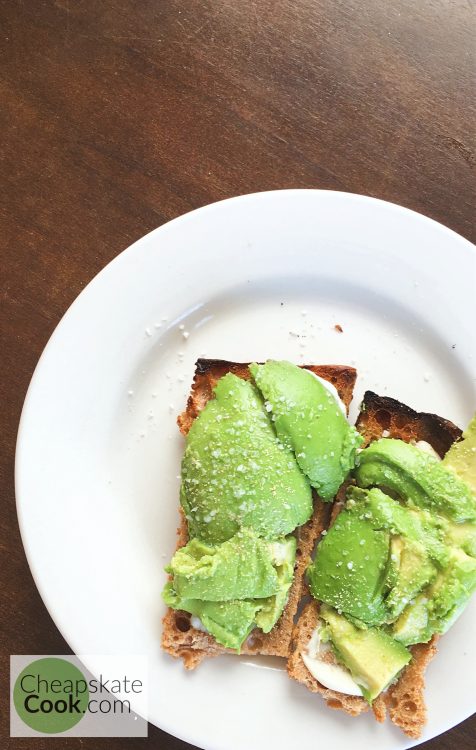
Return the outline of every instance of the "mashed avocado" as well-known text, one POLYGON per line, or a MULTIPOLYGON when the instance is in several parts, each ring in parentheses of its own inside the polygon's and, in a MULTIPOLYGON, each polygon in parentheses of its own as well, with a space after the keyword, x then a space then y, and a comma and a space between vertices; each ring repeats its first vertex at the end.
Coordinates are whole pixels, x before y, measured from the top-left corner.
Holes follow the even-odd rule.
POLYGON ((265 405, 271 416, 278 436, 284 445, 293 451, 300 467, 322 499, 328 501, 332 499, 355 463, 356 450, 362 442, 362 438, 353 427, 348 424, 333 395, 311 373, 288 362, 270 360, 263 365, 251 364, 250 370, 258 387, 266 400, 265 405))
POLYGON ((359 487, 348 488, 346 505, 318 546, 316 556, 308 571, 311 593, 325 605, 320 614, 327 620, 329 637, 338 658, 350 671, 355 680, 362 684, 363 664, 367 680, 378 674, 384 664, 390 665, 363 695, 371 701, 388 683, 404 664, 404 652, 394 648, 428 641, 435 634, 445 633, 463 610, 476 587, 476 499, 473 488, 476 484, 476 431, 474 419, 462 440, 454 444, 443 463, 402 441, 389 439, 378 440, 360 453, 354 475, 359 487), (375 656, 366 647, 370 641, 375 656))

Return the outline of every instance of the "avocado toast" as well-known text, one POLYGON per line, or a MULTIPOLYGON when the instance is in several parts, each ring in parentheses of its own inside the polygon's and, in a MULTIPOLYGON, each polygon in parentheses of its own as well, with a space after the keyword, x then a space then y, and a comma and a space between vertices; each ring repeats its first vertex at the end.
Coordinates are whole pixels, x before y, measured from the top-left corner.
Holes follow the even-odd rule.
MULTIPOLYGON (((286 398, 276 392, 272 377, 266 379, 259 365, 254 365, 254 377, 261 382, 262 389, 274 391, 264 396, 252 385, 244 386, 240 381, 249 382, 252 377, 248 364, 202 359, 197 362, 195 376, 186 410, 178 419, 180 431, 187 437, 187 447, 182 472, 181 522, 178 531, 177 552, 169 569, 170 580, 164 596, 169 608, 164 618, 162 646, 172 656, 182 658, 186 669, 193 669, 205 658, 227 652, 288 656, 294 618, 302 593, 303 579, 316 540, 324 527, 327 509, 316 494, 291 451, 286 414, 282 414, 277 425, 271 420, 272 400, 281 399, 280 404, 286 404, 286 398), (276 566, 276 560, 271 562, 280 576, 287 579, 280 593, 281 602, 274 601, 275 606, 280 604, 282 611, 269 631, 255 627, 239 645, 239 649, 231 649, 224 643, 230 643, 229 634, 224 633, 220 643, 203 625, 203 620, 193 612, 204 612, 217 620, 216 606, 213 602, 205 609, 195 600, 186 600, 183 609, 173 585, 185 591, 183 573, 189 571, 197 573, 193 558, 212 558, 214 549, 220 552, 222 565, 225 554, 228 576, 233 575, 233 563, 235 552, 246 549, 246 553, 255 560, 259 554, 262 564, 260 570, 262 587, 258 594, 263 597, 273 589, 273 571, 266 564, 266 554, 260 540, 281 535, 280 546, 285 538, 289 555, 285 564, 276 566), (206 524, 197 524, 195 516, 196 500, 204 506, 209 497, 202 498, 192 491, 184 498, 187 488, 194 489, 194 482, 209 489, 202 475, 194 473, 195 464, 204 465, 209 476, 220 466, 222 445, 213 445, 221 436, 216 434, 214 425, 232 421, 240 429, 250 432, 246 439, 253 443, 251 435, 256 425, 248 423, 240 425, 243 415, 233 416, 233 409, 237 399, 252 399, 246 403, 259 420, 259 428, 267 431, 260 439, 268 440, 270 434, 279 451, 272 454, 272 461, 281 462, 281 454, 286 455, 285 466, 277 467, 262 466, 262 458, 249 456, 225 467, 226 472, 239 476, 238 470, 259 468, 258 474, 264 474, 264 480, 272 483, 267 487, 271 494, 278 492, 277 500, 284 506, 297 503, 300 508, 299 517, 283 517, 272 504, 262 518, 259 507, 245 518, 247 527, 254 531, 258 530, 258 540, 247 533, 246 539, 241 538, 239 546, 234 545, 234 518, 225 517, 214 507, 201 514, 206 524), (275 529, 268 534, 267 518, 275 519, 275 529), (296 490, 296 482, 299 488, 292 504, 288 495, 296 490), (283 471, 287 489, 282 494, 283 475, 279 476, 279 471, 283 471), (278 480, 276 487, 271 480, 270 473, 278 480), (216 544, 217 538, 220 545, 227 545, 225 552, 216 544), (208 437, 204 440, 201 434, 208 431, 208 437), (278 428, 282 432, 279 440, 277 432, 278 428)), ((353 367, 308 365, 305 369, 335 387, 337 396, 348 411, 357 372, 353 367)), ((317 401, 325 392, 324 412, 332 405, 331 422, 352 435, 352 428, 343 427, 343 419, 336 414, 336 402, 329 392, 322 389, 317 394, 317 401)), ((228 447, 239 453, 248 452, 248 446, 243 445, 243 437, 238 434, 227 438, 228 447)), ((216 576, 207 593, 215 598, 219 590, 216 576)), ((315 378, 307 376, 305 380, 308 388, 316 390, 315 378)), ((258 444, 258 455, 267 455, 271 447, 258 444)), ((293 382, 302 373, 297 367, 290 365, 293 382)), ((336 471, 335 487, 339 486, 346 473, 336 471)), ((244 493, 239 499, 238 510, 249 500, 244 493)), ((334 492, 327 479, 322 486, 324 492, 334 492)), ((249 573, 249 567, 241 560, 241 571, 249 573)), ((223 475, 223 466, 214 480, 220 482, 223 475)), ((243 634, 235 627, 235 635, 239 642, 243 634)), ((309 429, 297 439, 308 440, 309 429)), ((323 456, 318 456, 314 468, 322 464, 323 456)), ((319 476, 314 476, 314 486, 319 485, 319 476)), ((274 621, 271 617, 265 624, 265 629, 274 621)), ((238 486, 233 490, 240 495, 242 487, 238 486)), ((331 454, 325 460, 332 466, 331 454)), ((296 433, 295 425, 291 425, 291 432, 296 433)), ((301 464, 308 459, 302 455, 301 464)), ((255 581, 257 568, 252 572, 255 581)), ((198 575, 192 575, 195 584, 198 575)), ((229 588, 224 595, 231 596, 229 588)), ((250 590, 255 597, 259 592, 250 590)), ((247 594, 243 589, 240 596, 247 594)))
POLYGON ((329 706, 356 716, 372 707, 376 720, 384 721, 387 711, 392 721, 411 737, 419 737, 426 715, 423 691, 425 668, 436 652, 436 642, 463 609, 476 585, 475 532, 475 501, 468 483, 469 463, 475 464, 473 438, 460 442, 461 432, 455 425, 435 415, 418 413, 394 400, 366 392, 356 426, 365 440, 354 475, 355 486, 341 491, 332 511, 331 524, 318 546, 315 559, 309 569, 311 601, 305 605, 293 632, 288 674, 314 692, 321 693, 329 706), (465 457, 463 471, 458 465, 461 452, 465 457))

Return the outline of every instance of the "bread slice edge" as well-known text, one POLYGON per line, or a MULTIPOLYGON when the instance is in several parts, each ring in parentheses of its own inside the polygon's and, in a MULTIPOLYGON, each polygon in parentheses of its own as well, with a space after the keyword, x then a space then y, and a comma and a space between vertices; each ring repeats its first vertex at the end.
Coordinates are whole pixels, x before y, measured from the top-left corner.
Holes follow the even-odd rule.
MULTIPOLYGON (((312 518, 296 531, 297 543, 294 577, 288 596, 287 604, 274 628, 267 635, 258 629, 253 630, 241 650, 242 655, 266 655, 288 658, 295 616, 305 588, 304 575, 309 564, 316 541, 328 523, 329 505, 324 503, 314 494, 314 508, 312 518)), ((212 636, 194 627, 189 613, 168 609, 163 619, 162 648, 173 657, 182 659, 186 669, 194 669, 205 659, 225 653, 238 653, 219 645, 212 636)), ((248 364, 218 360, 199 359, 196 364, 195 374, 185 410, 177 419, 180 431, 186 435, 197 416, 213 396, 213 391, 219 379, 230 372, 244 379, 250 379, 248 364)), ((357 375, 355 368, 339 365, 300 365, 334 385, 348 412, 357 375)), ((180 523, 177 533, 177 550, 188 542, 188 532, 185 518, 180 508, 180 523)))
MULTIPOLYGON (((364 438, 364 446, 381 437, 390 437, 412 442, 423 440, 431 445, 442 459, 455 440, 461 438, 461 430, 451 422, 434 414, 416 411, 392 398, 378 395, 368 390, 364 395, 356 426, 364 438)), ((411 738, 418 738, 426 721, 426 706, 424 698, 424 674, 429 663, 436 653, 436 644, 438 639, 435 635, 429 642, 411 647, 412 659, 408 666, 404 668, 396 683, 392 685, 373 702, 372 709, 376 720, 382 722, 388 713, 392 722, 399 727, 411 738)), ((354 717, 369 710, 369 704, 363 698, 345 695, 329 689, 319 683, 308 671, 300 654, 306 647, 318 620, 319 603, 313 599, 304 609, 294 628, 287 670, 290 677, 314 692, 321 694, 330 708, 342 710, 354 717)), ((331 523, 335 520, 343 504, 339 497, 332 508, 331 523)))

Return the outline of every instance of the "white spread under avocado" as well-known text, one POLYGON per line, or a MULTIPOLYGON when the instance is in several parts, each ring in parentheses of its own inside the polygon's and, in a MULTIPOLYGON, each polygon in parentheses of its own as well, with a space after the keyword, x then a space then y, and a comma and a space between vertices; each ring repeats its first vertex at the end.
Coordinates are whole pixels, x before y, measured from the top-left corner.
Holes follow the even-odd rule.
POLYGON ((339 664, 324 660, 324 656, 331 651, 330 645, 321 641, 320 635, 321 625, 318 625, 314 631, 305 651, 301 653, 302 658, 307 668, 314 678, 325 687, 332 690, 349 695, 362 696, 362 692, 358 684, 355 682, 350 673, 345 667, 339 664))
POLYGON ((439 455, 435 450, 431 444, 423 440, 418 441, 413 444, 420 450, 428 454, 433 456, 435 458, 440 461, 442 459, 439 455))
POLYGON ((308 373, 319 381, 333 397, 336 401, 340 409, 346 418, 347 416, 347 411, 344 403, 340 398, 337 390, 333 384, 317 375, 311 371, 304 368, 307 373, 308 373))
POLYGON ((191 623, 192 627, 205 633, 206 633, 210 632, 208 630, 203 624, 200 618, 196 616, 192 616, 191 619, 191 623))
POLYGON ((281 542, 271 542, 269 546, 271 555, 273 559, 274 564, 278 566, 282 565, 288 558, 289 554, 289 550, 287 545, 281 542))

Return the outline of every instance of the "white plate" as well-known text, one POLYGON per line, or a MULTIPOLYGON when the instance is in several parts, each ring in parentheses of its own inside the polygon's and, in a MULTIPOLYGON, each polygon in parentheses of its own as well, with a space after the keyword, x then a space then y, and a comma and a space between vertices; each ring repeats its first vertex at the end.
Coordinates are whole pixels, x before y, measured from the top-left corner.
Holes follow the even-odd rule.
MULTIPOLYGON (((197 356, 247 360, 281 357, 300 362, 356 364, 359 374, 353 416, 365 388, 393 396, 420 410, 435 411, 464 426, 474 409, 476 361, 474 330, 476 256, 472 245, 443 226, 401 207, 361 196, 333 192, 291 190, 243 196, 194 211, 148 234, 109 264, 81 294, 60 323, 41 357, 26 399, 18 440, 16 471, 18 513, 26 552, 37 586, 55 622, 74 651, 79 654, 140 653, 148 655, 150 667, 150 722, 206 750, 285 750, 314 741, 339 749, 366 750, 371 743, 383 750, 409 747, 413 744, 391 725, 378 726, 369 715, 356 720, 325 708, 321 699, 288 679, 279 660, 226 657, 210 660, 188 675, 179 663, 160 651, 162 568, 174 549, 177 521, 179 464, 183 443, 174 421, 184 406, 197 356)), ((441 643, 441 652, 427 672, 428 725, 422 740, 432 737, 466 718, 475 708, 476 612, 475 601, 441 643)))

